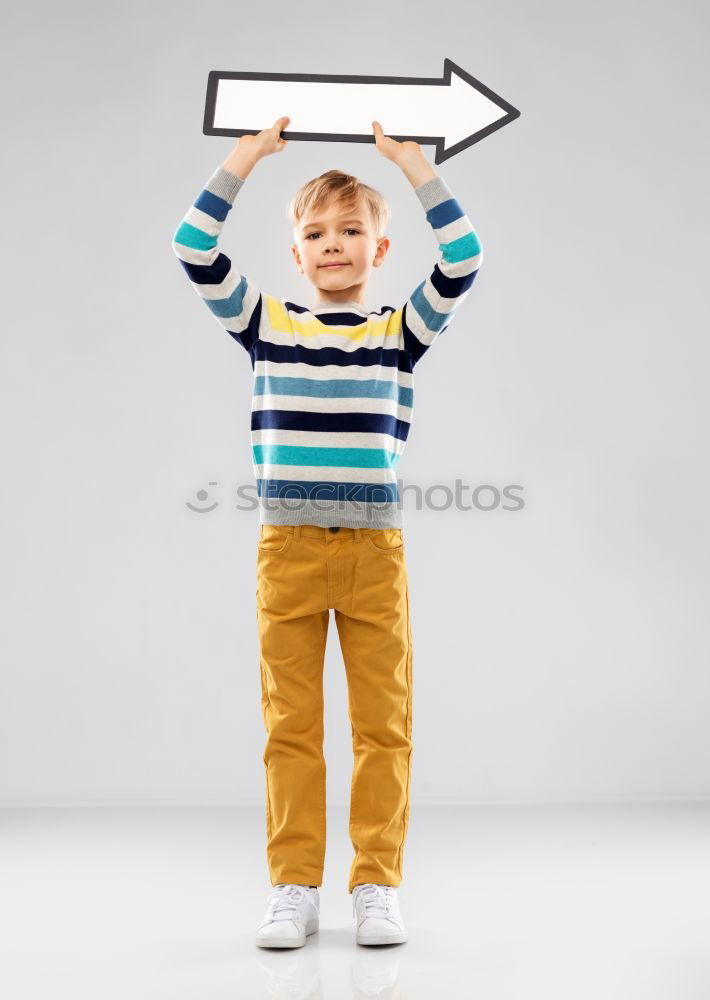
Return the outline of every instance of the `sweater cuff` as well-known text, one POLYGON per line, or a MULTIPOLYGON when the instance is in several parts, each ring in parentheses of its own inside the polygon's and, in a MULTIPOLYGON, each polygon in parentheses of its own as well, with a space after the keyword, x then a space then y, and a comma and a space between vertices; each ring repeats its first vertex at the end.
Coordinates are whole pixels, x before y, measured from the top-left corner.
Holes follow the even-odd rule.
POLYGON ((441 176, 436 175, 413 189, 419 199, 424 209, 428 210, 453 197, 453 194, 444 180, 441 176))
POLYGON ((219 197, 230 204, 233 204, 235 197, 245 181, 236 174, 226 170, 220 165, 214 172, 205 186, 207 190, 219 197))

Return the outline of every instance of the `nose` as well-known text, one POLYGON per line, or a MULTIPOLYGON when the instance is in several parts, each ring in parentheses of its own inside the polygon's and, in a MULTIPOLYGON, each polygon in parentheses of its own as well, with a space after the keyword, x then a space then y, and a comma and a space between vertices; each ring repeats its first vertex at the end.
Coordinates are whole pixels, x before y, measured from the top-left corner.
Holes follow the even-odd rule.
POLYGON ((341 252, 340 242, 337 236, 330 236, 325 242, 325 252, 330 253, 334 252, 339 253, 341 252))

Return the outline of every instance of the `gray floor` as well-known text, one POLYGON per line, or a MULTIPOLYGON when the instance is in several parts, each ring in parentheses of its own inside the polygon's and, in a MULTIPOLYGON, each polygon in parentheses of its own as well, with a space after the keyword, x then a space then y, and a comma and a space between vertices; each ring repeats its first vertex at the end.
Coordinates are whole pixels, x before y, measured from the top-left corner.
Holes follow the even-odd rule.
POLYGON ((271 952, 255 947, 252 934, 263 913, 269 889, 264 850, 264 814, 261 808, 180 808, 8 809, 0 812, 0 987, 8 998, 159 1000, 163 998, 285 998, 447 1000, 451 997, 623 1000, 707 1000, 710 993, 710 804, 665 805, 413 807, 400 896, 411 939, 404 945, 368 949, 355 944, 346 875, 352 854, 344 809, 330 808, 320 931, 300 950, 271 952))

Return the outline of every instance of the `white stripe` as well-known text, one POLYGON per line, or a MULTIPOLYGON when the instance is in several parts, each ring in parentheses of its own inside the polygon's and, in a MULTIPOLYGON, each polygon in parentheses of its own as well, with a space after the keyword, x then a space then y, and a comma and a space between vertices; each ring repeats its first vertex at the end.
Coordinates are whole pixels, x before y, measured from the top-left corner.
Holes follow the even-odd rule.
POLYGON ((375 334, 371 329, 363 336, 356 338, 347 335, 347 331, 352 332, 353 328, 344 326, 332 327, 315 334, 305 335, 296 330, 291 329, 281 332, 275 332, 265 323, 261 339, 274 344, 295 343, 311 349, 319 349, 323 347, 333 347, 345 352, 354 352, 362 348, 369 349, 396 349, 398 345, 399 331, 395 330, 384 334, 379 333, 375 334))
POLYGON ((395 485, 397 481, 396 469, 386 468, 339 467, 319 466, 273 465, 253 463, 256 478, 295 480, 304 480, 310 482, 324 480, 338 482, 377 483, 385 483, 395 485))
POLYGON ((371 380, 382 381, 408 388, 413 387, 413 377, 411 372, 405 372, 385 366, 377 365, 349 365, 345 367, 338 365, 309 365, 302 362, 275 362, 271 360, 257 359, 254 369, 254 376, 267 376, 301 378, 316 381, 371 380))
POLYGON ((410 423, 413 407, 398 403, 396 400, 370 397, 317 397, 311 396, 275 394, 255 394, 252 399, 252 411, 274 409, 278 410, 335 413, 351 412, 380 413, 393 416, 410 423))
POLYGON ((386 432, 348 432, 295 430, 267 428, 251 430, 251 439, 253 444, 281 445, 311 447, 361 448, 380 450, 384 449, 401 454, 406 442, 401 439, 386 432))
POLYGON ((190 225, 206 233, 207 235, 218 238, 224 227, 226 219, 221 221, 216 219, 212 216, 198 208, 193 204, 186 214, 184 221, 190 225))
POLYGON ((464 215, 439 228, 432 227, 434 233, 438 241, 443 244, 450 243, 472 233, 473 228, 467 217, 464 215))

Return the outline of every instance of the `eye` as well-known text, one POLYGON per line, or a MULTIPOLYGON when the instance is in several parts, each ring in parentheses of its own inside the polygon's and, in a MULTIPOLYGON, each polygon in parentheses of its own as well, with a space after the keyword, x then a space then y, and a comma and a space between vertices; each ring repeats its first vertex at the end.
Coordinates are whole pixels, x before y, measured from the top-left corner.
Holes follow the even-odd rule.
MULTIPOLYGON (((359 234, 360 232, 357 228, 350 227, 343 231, 347 233, 352 233, 359 234)), ((311 237, 315 236, 320 235, 318 231, 314 231, 306 235, 305 240, 307 241, 311 240, 311 237)))

